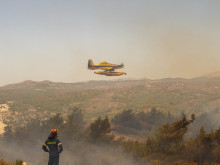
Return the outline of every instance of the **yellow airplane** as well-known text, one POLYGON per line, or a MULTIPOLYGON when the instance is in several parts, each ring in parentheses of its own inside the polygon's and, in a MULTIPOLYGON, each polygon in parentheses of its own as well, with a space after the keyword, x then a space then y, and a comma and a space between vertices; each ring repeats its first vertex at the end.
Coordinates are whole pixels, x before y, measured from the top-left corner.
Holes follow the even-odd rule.
POLYGON ((104 61, 105 62, 101 62, 97 65, 94 65, 93 61, 91 60, 93 59, 89 59, 88 62, 88 69, 93 70, 100 69, 105 71, 93 72, 96 74, 98 74, 108 76, 119 76, 125 74, 126 76, 126 73, 124 72, 116 72, 113 70, 123 68, 124 66, 123 64, 119 65, 113 64, 108 63, 104 61))

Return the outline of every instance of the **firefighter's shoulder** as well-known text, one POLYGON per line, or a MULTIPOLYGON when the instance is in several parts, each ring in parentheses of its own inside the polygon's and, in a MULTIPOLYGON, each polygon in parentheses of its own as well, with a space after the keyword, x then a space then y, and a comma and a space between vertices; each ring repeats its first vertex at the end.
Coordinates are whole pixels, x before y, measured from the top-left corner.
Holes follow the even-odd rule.
POLYGON ((58 146, 62 144, 59 139, 56 139, 57 143, 58 146))

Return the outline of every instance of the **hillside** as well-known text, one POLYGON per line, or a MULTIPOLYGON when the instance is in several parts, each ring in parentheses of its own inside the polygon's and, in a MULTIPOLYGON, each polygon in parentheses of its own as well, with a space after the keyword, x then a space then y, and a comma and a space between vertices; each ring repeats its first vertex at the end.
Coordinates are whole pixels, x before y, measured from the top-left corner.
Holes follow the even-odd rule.
POLYGON ((220 108, 220 79, 214 79, 205 78, 201 79, 173 79, 151 80, 146 79, 140 80, 128 80, 106 81, 94 81, 74 83, 66 83, 46 81, 39 82, 31 81, 27 81, 15 84, 6 85, 0 88, 0 104, 6 104, 11 108, 6 112, 1 112, 4 124, 22 125, 35 118, 46 119, 56 113, 60 113, 65 117, 69 112, 71 107, 79 107, 85 111, 85 116, 87 121, 91 121, 101 115, 103 116, 108 115, 110 118, 125 109, 131 109, 134 111, 149 111, 154 107, 163 112, 170 112, 175 115, 179 115, 183 112, 187 114, 195 113, 200 114, 207 111, 220 108))
POLYGON ((212 73, 201 76, 200 78, 220 78, 220 71, 219 71, 212 73))

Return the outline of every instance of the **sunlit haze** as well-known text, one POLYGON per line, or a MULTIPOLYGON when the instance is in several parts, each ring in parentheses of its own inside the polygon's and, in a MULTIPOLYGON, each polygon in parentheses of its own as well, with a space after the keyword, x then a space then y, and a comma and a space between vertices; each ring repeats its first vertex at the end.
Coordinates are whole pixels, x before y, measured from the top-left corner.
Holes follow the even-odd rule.
POLYGON ((218 71, 220 70, 220 35, 219 31, 220 27, 220 1, 216 0, 184 0, 180 1, 172 0, 112 0, 108 1, 104 0, 67 0, 63 1, 57 0, 19 0, 0 0, 0 58, 1 62, 0 69, 0 86, 27 80, 39 81, 48 80, 56 82, 76 82, 94 80, 104 80, 125 79, 129 78, 140 79, 144 78, 157 79, 171 77, 191 78, 218 71), (95 64, 104 61, 115 64, 119 64, 124 63, 125 67, 119 70, 128 74, 118 77, 108 77, 100 75, 96 75, 92 71, 87 69, 87 64, 90 57, 95 64))

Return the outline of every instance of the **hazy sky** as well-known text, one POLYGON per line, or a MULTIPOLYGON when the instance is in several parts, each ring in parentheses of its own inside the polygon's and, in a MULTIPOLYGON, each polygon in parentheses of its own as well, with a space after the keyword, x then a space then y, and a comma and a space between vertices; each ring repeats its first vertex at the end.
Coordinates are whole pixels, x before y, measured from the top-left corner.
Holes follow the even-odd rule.
POLYGON ((61 0, 0 0, 0 59, 1 63, 0 68, 0 86, 11 83, 20 82, 26 80, 40 81, 45 80, 64 82, 76 82, 92 80, 103 80, 123 78, 148 78, 153 79, 169 77, 181 77, 190 78, 213 72, 220 71, 220 0, 61 0), (91 58, 96 63, 103 61, 107 61, 116 64, 124 63, 125 68, 121 70, 126 72, 128 76, 112 77, 108 77, 94 74, 92 70, 87 70, 87 61, 91 58))

